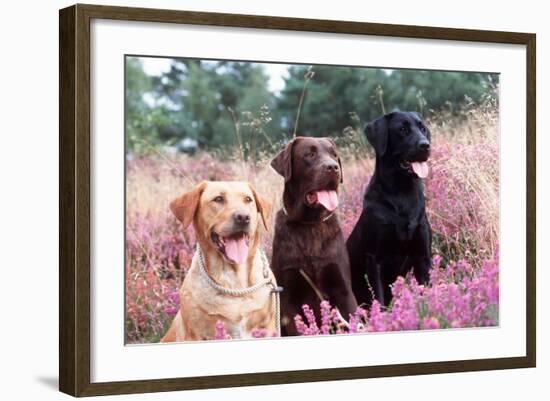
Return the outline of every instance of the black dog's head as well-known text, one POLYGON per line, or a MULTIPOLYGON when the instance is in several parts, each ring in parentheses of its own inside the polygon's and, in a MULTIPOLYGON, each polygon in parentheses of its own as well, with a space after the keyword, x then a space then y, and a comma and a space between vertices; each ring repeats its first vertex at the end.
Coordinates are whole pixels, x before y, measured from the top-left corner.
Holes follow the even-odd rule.
POLYGON ((394 164, 403 174, 425 178, 428 174, 428 168, 427 161, 430 155, 430 145, 431 135, 429 130, 423 121, 419 113, 415 112, 392 112, 381 117, 367 124, 365 131, 368 140, 375 150, 377 157, 386 164, 394 164))
POLYGON ((337 190, 342 180, 341 164, 336 149, 334 141, 329 138, 297 137, 288 143, 284 149, 272 160, 271 165, 275 171, 285 178, 284 200, 287 211, 293 220, 303 220, 309 217, 313 219, 325 210, 331 212, 338 206, 337 190))

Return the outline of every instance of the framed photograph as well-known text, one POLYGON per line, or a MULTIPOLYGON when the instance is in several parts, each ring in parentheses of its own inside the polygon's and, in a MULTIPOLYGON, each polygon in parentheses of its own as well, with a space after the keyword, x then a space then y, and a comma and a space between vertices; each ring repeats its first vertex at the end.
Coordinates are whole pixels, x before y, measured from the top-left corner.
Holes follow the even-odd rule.
POLYGON ((60 10, 60 391, 75 396, 86 396, 532 367, 536 364, 535 261, 535 42, 535 34, 85 5, 77 5, 60 10))

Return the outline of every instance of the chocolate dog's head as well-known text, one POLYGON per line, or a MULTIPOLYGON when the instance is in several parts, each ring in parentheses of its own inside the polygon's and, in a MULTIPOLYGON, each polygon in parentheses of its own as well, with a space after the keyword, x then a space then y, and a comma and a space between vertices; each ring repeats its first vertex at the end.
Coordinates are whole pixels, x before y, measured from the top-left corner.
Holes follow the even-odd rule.
POLYGON ((377 157, 377 162, 381 162, 390 167, 394 168, 401 173, 410 176, 417 176, 424 179, 428 174, 429 170, 427 162, 430 155, 430 147, 431 133, 423 121, 419 113, 413 112, 392 112, 381 117, 367 124, 365 131, 368 140, 375 150, 377 157))
POLYGON ((300 221, 313 221, 334 211, 338 205, 338 188, 343 179, 340 159, 337 153, 334 141, 329 138, 297 137, 288 143, 284 149, 272 160, 271 165, 285 180, 285 186, 283 198, 285 208, 291 220, 300 221))

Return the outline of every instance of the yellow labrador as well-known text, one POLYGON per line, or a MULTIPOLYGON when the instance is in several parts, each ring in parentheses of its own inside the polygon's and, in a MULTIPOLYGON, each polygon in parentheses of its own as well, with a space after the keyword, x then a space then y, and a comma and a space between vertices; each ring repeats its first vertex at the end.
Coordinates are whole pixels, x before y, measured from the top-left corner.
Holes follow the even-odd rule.
POLYGON ((248 182, 209 182, 205 181, 173 201, 170 205, 171 210, 186 229, 193 222, 199 248, 195 253, 179 293, 180 297, 180 308, 167 332, 160 342, 172 342, 213 339, 216 321, 222 321, 229 335, 233 338, 251 338, 253 329, 265 329, 270 336, 276 329, 275 299, 269 285, 260 285, 270 280, 275 285, 275 279, 265 256, 258 250, 262 229, 267 229, 270 205, 248 182), (242 295, 243 290, 254 286, 259 287, 249 293, 242 295))

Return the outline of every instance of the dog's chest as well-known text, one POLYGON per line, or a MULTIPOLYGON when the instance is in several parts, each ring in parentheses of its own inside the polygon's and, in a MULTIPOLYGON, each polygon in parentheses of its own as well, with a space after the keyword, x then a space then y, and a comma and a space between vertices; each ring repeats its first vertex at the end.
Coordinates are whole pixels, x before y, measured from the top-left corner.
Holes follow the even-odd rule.
POLYGON ((320 274, 326 266, 332 266, 342 263, 342 256, 339 250, 343 249, 344 245, 343 235, 338 226, 321 225, 291 224, 280 225, 276 236, 276 248, 274 245, 274 260, 278 260, 274 267, 280 272, 290 269, 302 269, 309 277, 313 278, 320 274))
MULTIPOLYGON (((251 337, 253 329, 258 329, 270 326, 273 319, 273 297, 270 286, 266 285, 260 287, 248 294, 231 294, 214 288, 195 260, 187 274, 180 293, 181 307, 187 317, 187 322, 205 338, 212 338, 214 334, 214 327, 218 321, 223 322, 225 329, 232 338, 242 338, 251 337)), ((264 280, 263 272, 258 271, 252 279, 252 283, 258 283, 264 280)), ((221 282, 223 287, 229 288, 226 282, 221 282)))
POLYGON ((406 242, 411 241, 423 219, 423 200, 416 195, 405 197, 390 197, 384 202, 377 203, 377 207, 373 209, 383 222, 386 227, 389 228, 391 233, 396 236, 399 242, 406 242))
POLYGON ((294 250, 291 253, 302 259, 314 259, 325 260, 328 258, 335 257, 337 248, 336 243, 343 238, 340 230, 327 224, 312 225, 300 224, 288 225, 285 241, 294 250))
POLYGON ((270 287, 264 286, 254 292, 254 293, 242 296, 234 296, 223 294, 212 288, 208 289, 201 294, 202 308, 207 311, 210 316, 215 317, 221 317, 225 322, 226 329, 233 338, 250 337, 250 328, 262 328, 266 323, 270 310, 269 306, 272 295, 270 287))
POLYGON ((401 213, 397 214, 396 223, 395 221, 396 228, 395 232, 397 233, 398 239, 399 241, 404 242, 411 241, 420 223, 420 214, 412 214, 404 211, 401 213))

